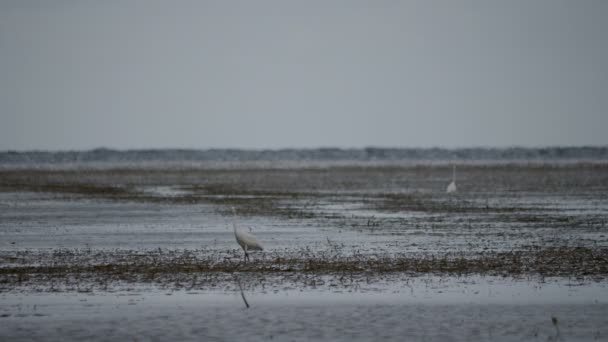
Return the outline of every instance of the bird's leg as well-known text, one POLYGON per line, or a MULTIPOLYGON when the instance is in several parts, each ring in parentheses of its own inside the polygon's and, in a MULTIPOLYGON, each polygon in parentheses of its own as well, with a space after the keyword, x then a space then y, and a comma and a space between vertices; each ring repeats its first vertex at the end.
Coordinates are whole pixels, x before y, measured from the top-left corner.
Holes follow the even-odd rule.
POLYGON ((246 250, 245 253, 245 260, 248 261, 250 260, 249 256, 246 250))

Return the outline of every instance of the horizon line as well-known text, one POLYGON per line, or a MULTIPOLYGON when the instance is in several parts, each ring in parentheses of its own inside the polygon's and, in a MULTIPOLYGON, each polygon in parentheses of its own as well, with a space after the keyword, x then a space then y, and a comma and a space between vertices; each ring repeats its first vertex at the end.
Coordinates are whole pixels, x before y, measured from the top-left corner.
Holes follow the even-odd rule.
POLYGON ((209 147, 205 148, 185 147, 157 147, 123 148, 115 148, 102 146, 93 148, 75 149, 6 149, 0 150, 0 153, 62 153, 85 152, 103 151, 122 152, 150 151, 154 150, 158 151, 162 150, 167 151, 231 151, 254 152, 260 152, 264 151, 277 152, 295 150, 307 151, 324 150, 371 150, 375 149, 380 150, 472 150, 476 149, 487 150, 500 150, 521 149, 525 150, 554 149, 564 148, 565 149, 579 149, 586 148, 599 149, 608 148, 608 145, 550 145, 528 146, 517 145, 505 146, 477 145, 456 147, 434 146, 428 146, 424 147, 418 146, 411 146, 407 147, 401 146, 376 146, 370 145, 362 147, 343 147, 331 146, 309 147, 296 147, 262 148, 230 147, 209 147))

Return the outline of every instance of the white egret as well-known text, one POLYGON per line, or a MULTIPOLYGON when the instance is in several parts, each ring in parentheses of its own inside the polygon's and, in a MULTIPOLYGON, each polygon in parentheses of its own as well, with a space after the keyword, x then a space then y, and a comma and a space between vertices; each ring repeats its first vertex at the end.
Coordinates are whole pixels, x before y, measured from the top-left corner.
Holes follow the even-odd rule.
POLYGON ((456 187, 455 170, 455 165, 453 165, 453 174, 452 181, 448 186, 446 192, 449 193, 455 193, 457 189, 456 187))
POLYGON ((263 250, 261 243, 257 240, 255 236, 237 227, 237 216, 236 211, 234 207, 231 207, 234 216, 233 221, 234 233, 237 241, 239 245, 243 248, 245 255, 245 260, 249 260, 248 250, 263 250))

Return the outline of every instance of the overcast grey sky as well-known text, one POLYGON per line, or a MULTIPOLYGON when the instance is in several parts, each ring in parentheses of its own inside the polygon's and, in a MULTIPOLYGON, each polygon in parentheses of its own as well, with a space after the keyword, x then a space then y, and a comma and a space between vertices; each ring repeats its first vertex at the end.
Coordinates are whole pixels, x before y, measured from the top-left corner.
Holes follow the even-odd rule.
POLYGON ((608 0, 407 1, 284 1, 127 1, 66 1, 0 1, 0 150, 176 147, 195 148, 361 147, 366 146, 421 147, 590 145, 608 145, 608 0))

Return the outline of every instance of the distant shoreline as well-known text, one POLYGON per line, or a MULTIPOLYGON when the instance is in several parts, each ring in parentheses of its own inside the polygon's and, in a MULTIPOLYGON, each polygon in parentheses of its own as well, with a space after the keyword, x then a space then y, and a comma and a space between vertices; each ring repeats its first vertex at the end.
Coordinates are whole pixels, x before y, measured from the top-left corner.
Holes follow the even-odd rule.
POLYGON ((367 148, 353 149, 329 148, 307 149, 252 150, 238 149, 208 149, 204 150, 186 149, 160 149, 118 150, 102 148, 83 151, 6 151, 0 152, 0 168, 60 167, 67 168, 149 167, 208 168, 244 166, 251 167, 326 167, 352 165, 410 166, 415 165, 442 165, 447 163, 470 164, 497 164, 594 163, 608 162, 608 147, 588 147, 556 147, 526 148, 522 147, 494 148, 481 147, 471 148, 367 148))

